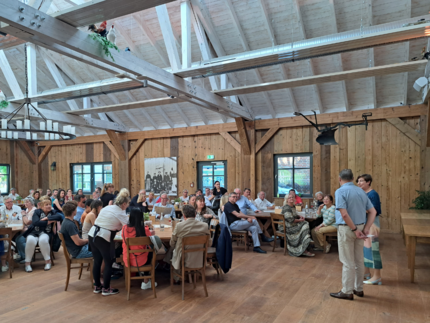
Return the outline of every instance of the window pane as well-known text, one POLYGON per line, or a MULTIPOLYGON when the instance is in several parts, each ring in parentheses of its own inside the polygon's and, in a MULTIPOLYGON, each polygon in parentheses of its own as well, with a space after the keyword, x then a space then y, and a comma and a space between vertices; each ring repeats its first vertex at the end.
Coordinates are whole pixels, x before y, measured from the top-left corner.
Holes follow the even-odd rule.
POLYGON ((89 174, 85 174, 83 177, 83 184, 82 188, 84 192, 91 192, 91 175, 89 174))
POLYGON ((298 193, 307 194, 311 194, 310 185, 311 181, 310 180, 310 169, 301 169, 299 170, 295 170, 294 175, 294 187, 298 193))
POLYGON ((225 187, 224 178, 224 176, 216 176, 215 179, 215 181, 219 181, 220 182, 220 186, 223 187, 225 187))
POLYGON ((278 160, 278 169, 288 168, 292 168, 293 166, 293 157, 279 157, 278 160))
POLYGON ((73 173, 81 173, 82 171, 82 165, 77 165, 73 166, 73 173))
POLYGON ((104 177, 104 183, 112 183, 112 174, 105 174, 104 177))
POLYGON ((108 173, 112 173, 112 164, 105 164, 103 165, 104 169, 104 172, 108 173))
POLYGON ((8 174, 8 167, 6 166, 0 166, 0 174, 8 174))
POLYGON ((0 189, 1 193, 8 193, 8 186, 7 188, 8 180, 8 176, 4 175, 0 175, 0 189))
POLYGON ((102 173, 103 167, 102 165, 94 165, 94 172, 97 173, 102 173))
POLYGON ((293 172, 294 171, 285 169, 286 170, 278 170, 278 195, 281 194, 288 194, 289 190, 293 188, 293 172))
POLYGON ((311 167, 310 162, 310 157, 308 156, 297 156, 299 157, 294 157, 294 167, 297 168, 309 168, 311 167))
POLYGON ((203 188, 209 187, 207 188, 213 188, 213 177, 211 176, 206 176, 208 177, 203 177, 203 188))
POLYGON ((97 187, 102 187, 103 185, 103 175, 101 174, 94 174, 94 185, 95 189, 97 187))
POLYGON ((91 173, 91 165, 83 165, 83 172, 88 174, 91 173))
POLYGON ((224 165, 215 165, 214 168, 214 175, 222 175, 223 177, 224 173, 224 165))
POLYGON ((73 177, 73 189, 72 187, 73 192, 77 192, 77 190, 82 188, 82 175, 80 174, 75 174, 73 177))
POLYGON ((203 166, 202 168, 202 172, 203 176, 212 176, 213 174, 213 166, 211 165, 209 166, 203 166))

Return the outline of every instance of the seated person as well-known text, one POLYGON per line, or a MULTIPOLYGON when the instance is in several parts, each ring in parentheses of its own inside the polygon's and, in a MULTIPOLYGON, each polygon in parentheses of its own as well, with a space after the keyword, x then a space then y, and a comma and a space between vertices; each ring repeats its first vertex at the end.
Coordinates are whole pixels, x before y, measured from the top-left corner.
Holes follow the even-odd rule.
POLYGON ((16 189, 15 188, 11 188, 10 190, 10 194, 7 196, 13 200, 11 201, 14 201, 18 199, 22 199, 21 198, 16 191, 16 189))
POLYGON ((220 186, 220 182, 219 181, 215 181, 214 186, 213 192, 214 196, 219 197, 220 197, 227 193, 227 190, 225 188, 220 186))
POLYGON ((25 198, 29 199, 27 198, 33 198, 33 194, 35 190, 34 189, 30 189, 29 191, 29 195, 25 198))
POLYGON ((85 210, 81 217, 81 224, 83 225, 84 222, 86 217, 91 211, 91 205, 94 200, 92 199, 87 199, 85 203, 85 210))
POLYGON ((186 203, 190 202, 189 201, 188 190, 186 189, 184 189, 182 193, 182 196, 178 197, 180 198, 181 202, 186 203))
POLYGON ((218 217, 221 217, 221 215, 224 211, 224 207, 227 202, 229 202, 229 195, 226 194, 222 196, 220 200, 220 207, 218 211, 218 217))
POLYGON ((66 194, 64 190, 63 189, 59 189, 57 194, 57 198, 55 199, 53 203, 53 207, 56 212, 62 216, 62 219, 64 219, 64 215, 62 210, 62 206, 66 203, 65 198, 66 194))
MULTIPOLYGON (((169 201, 167 193, 163 193, 160 197, 161 202, 154 205, 154 209, 155 211, 155 207, 164 207, 171 208, 171 212, 167 214, 164 214, 164 217, 167 218, 171 217, 172 218, 176 218, 176 215, 175 210, 173 205, 169 203, 169 201)), ((160 214, 156 214, 156 218, 160 218, 160 214)))
MULTIPOLYGON (((124 225, 121 233, 123 240, 122 244, 123 250, 123 260, 126 267, 128 267, 128 258, 126 240, 128 238, 152 236, 150 232, 149 227, 144 225, 144 221, 143 212, 138 208, 135 207, 131 209, 128 224, 124 225)), ((133 267, 142 267, 146 265, 150 265, 152 260, 153 253, 142 252, 133 254, 130 258, 130 265, 133 267)), ((148 289, 152 288, 150 279, 145 279, 141 286, 141 289, 148 289)), ((130 250, 137 249, 148 249, 151 247, 147 245, 143 245, 137 246, 130 246, 130 250)), ((155 287, 157 284, 155 281, 155 287)))
POLYGON ((233 192, 229 196, 229 200, 224 206, 224 212, 227 218, 228 224, 232 232, 233 231, 239 231, 246 230, 251 232, 252 234, 253 243, 254 247, 253 251, 259 253, 268 253, 260 248, 259 234, 263 242, 271 242, 275 239, 271 238, 268 238, 262 234, 262 231, 255 217, 246 215, 247 214, 242 213, 239 207, 236 202, 237 198, 237 194, 233 192))
POLYGON ((273 209, 275 208, 274 204, 269 202, 266 198, 265 200, 266 193, 263 191, 261 191, 258 196, 258 198, 253 201, 254 205, 260 210, 273 209))
POLYGON ((203 193, 201 189, 197 189, 195 192, 195 195, 198 196, 203 196, 203 193))
POLYGON ((50 200, 41 199, 40 204, 40 209, 35 210, 33 214, 32 221, 33 228, 27 230, 28 234, 26 239, 25 256, 25 272, 33 272, 30 264, 33 257, 36 246, 39 245, 41 253, 45 261, 45 265, 44 270, 47 271, 51 269, 51 259, 50 255, 51 251, 50 246, 50 240, 53 236, 57 227, 53 224, 57 221, 61 221, 63 218, 52 209, 50 200))
POLYGON ((196 196, 195 194, 191 194, 189 197, 189 203, 187 203, 195 208, 196 208, 196 196))
POLYGON ((76 201, 78 205, 77 204, 76 215, 74 216, 74 220, 76 220, 82 227, 81 221, 81 217, 84 212, 85 212, 85 208, 86 196, 81 194, 77 194, 74 198, 74 201, 76 201))
MULTIPOLYGON (((182 238, 191 236, 210 235, 210 233, 207 224, 196 220, 196 210, 190 205, 184 205, 182 209, 184 221, 178 223, 173 231, 171 240, 170 241, 170 248, 164 259, 165 263, 170 261, 175 270, 179 271, 181 268, 182 246, 182 238)), ((198 268, 202 266, 204 252, 199 252, 197 253, 187 253, 185 260, 185 266, 191 268, 198 268)))
POLYGON ((82 239, 79 235, 79 231, 73 220, 76 215, 77 211, 77 207, 75 203, 67 202, 63 207, 63 211, 66 219, 62 223, 60 232, 62 233, 67 249, 71 257, 78 259, 85 258, 89 258, 93 257, 92 252, 88 250, 88 239, 82 239))
POLYGON ((0 220, 4 221, 11 220, 18 220, 22 219, 21 211, 22 211, 20 207, 16 205, 13 204, 13 199, 9 196, 4 198, 4 205, 0 207, 0 220))
MULTIPOLYGON (((323 199, 324 204, 319 206, 317 213, 320 217, 321 213, 324 221, 318 226, 314 228, 311 232, 313 240, 315 244, 314 250, 323 251, 324 238, 322 234, 332 232, 337 232, 337 228, 335 214, 335 207, 333 203, 333 197, 330 195, 325 195, 323 199)), ((327 244, 325 252, 327 253, 330 251, 331 245, 327 244)))
POLYGON ((150 192, 146 201, 148 208, 149 209, 151 210, 152 209, 154 204, 156 203, 155 194, 152 192, 150 192))
POLYGON ((206 188, 205 191, 205 202, 206 206, 212 206, 212 202, 214 198, 214 196, 211 189, 210 188, 206 188))
POLYGON ((205 205, 205 198, 202 196, 197 196, 196 199, 196 220, 207 223, 209 228, 212 219, 216 219, 217 217, 211 209, 205 205))
POLYGON ((82 238, 84 239, 88 239, 88 234, 95 222, 99 214, 103 207, 103 202, 100 200, 93 200, 90 207, 91 210, 87 215, 83 221, 82 226, 82 238))
POLYGON ((251 193, 251 189, 247 188, 245 188, 243 192, 243 196, 249 200, 251 202, 252 202, 251 193))
POLYGON ((317 206, 319 207, 319 206, 324 204, 323 200, 324 196, 323 192, 319 191, 320 192, 315 193, 315 198, 317 202, 317 206))
MULTIPOLYGON (((26 210, 22 210, 21 212, 23 224, 23 231, 21 232, 25 232, 32 223, 32 219, 34 211, 37 209, 35 205, 34 200, 31 198, 26 198, 24 201, 24 205, 26 206, 26 210)), ((25 255, 26 239, 23 235, 19 235, 16 239, 16 245, 18 253, 20 256, 20 263, 24 264, 25 262, 25 255)))
MULTIPOLYGON (((296 193, 294 189, 292 189, 289 191, 289 195, 291 195, 295 200, 295 205, 303 205, 303 202, 300 196, 296 195, 296 193)), ((286 199, 284 199, 284 204, 285 202, 285 200, 288 200, 286 199)))
POLYGON ((133 197, 130 203, 130 207, 138 208, 142 211, 140 212, 149 212, 146 195, 146 190, 143 189, 139 191, 139 194, 133 197))
MULTIPOLYGON (((247 197, 243 195, 241 195, 241 189, 239 188, 237 188, 233 191, 237 194, 237 198, 236 203, 239 207, 241 212, 246 215, 247 213, 247 209, 251 209, 256 213, 262 212, 257 209, 257 207, 250 201, 249 201, 247 197)), ((249 189, 245 189, 244 195, 245 194, 249 195, 250 190, 249 189)))
MULTIPOLYGON (((308 222, 301 216, 297 215, 295 207, 295 199, 292 195, 288 195, 287 200, 282 209, 282 213, 284 216, 286 222, 286 226, 285 231, 288 238, 286 242, 288 251, 291 256, 298 257, 302 255, 304 256, 313 257, 314 255, 307 250, 310 246, 311 239, 310 235, 309 226, 308 222)), ((278 226, 278 231, 284 232, 284 229, 282 225, 278 226)))

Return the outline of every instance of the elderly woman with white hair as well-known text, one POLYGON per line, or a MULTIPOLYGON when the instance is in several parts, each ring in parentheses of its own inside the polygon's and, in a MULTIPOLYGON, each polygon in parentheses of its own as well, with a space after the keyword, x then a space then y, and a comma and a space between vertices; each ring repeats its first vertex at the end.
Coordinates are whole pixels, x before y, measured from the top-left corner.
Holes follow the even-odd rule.
POLYGON ((317 207, 318 207, 324 204, 324 200, 323 202, 324 197, 324 193, 320 191, 319 191, 315 193, 315 198, 317 202, 317 207))
POLYGON ((187 203, 189 202, 189 198, 188 191, 187 189, 184 189, 182 193, 182 196, 179 197, 181 201, 181 202, 185 202, 187 203))

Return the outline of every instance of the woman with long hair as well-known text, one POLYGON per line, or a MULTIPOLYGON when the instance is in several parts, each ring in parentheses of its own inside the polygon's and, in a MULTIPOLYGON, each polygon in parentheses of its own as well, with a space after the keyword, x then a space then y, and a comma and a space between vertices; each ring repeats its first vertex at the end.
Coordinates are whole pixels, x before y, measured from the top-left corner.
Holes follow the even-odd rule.
POLYGON ((195 209, 196 207, 196 196, 195 194, 191 194, 190 196, 189 194, 189 199, 188 204, 194 207, 195 209))
POLYGON ((208 207, 206 205, 204 196, 197 196, 196 199, 196 203, 195 201, 196 207, 195 206, 196 211, 196 215, 195 219, 199 221, 207 223, 209 228, 210 223, 212 219, 216 219, 217 217, 212 210, 208 207))
POLYGON ((219 181, 215 181, 213 190, 213 194, 215 197, 219 197, 224 195, 227 191, 226 189, 220 186, 220 182, 219 181))
POLYGON ((67 201, 65 202, 72 201, 74 200, 73 193, 71 189, 69 189, 68 188, 67 193, 65 197, 65 201, 67 201))
POLYGON ((88 239, 88 234, 103 207, 103 203, 99 200, 93 200, 90 205, 91 211, 87 214, 82 223, 82 235, 83 239, 88 239))
POLYGON ((101 191, 100 199, 103 203, 103 207, 104 207, 108 205, 112 205, 114 200, 115 200, 114 190, 115 188, 113 184, 111 183, 105 183, 103 186, 102 193, 101 191))
POLYGON ((61 215, 63 220, 64 220, 64 215, 63 213, 62 206, 66 203, 66 199, 65 201, 66 194, 64 190, 63 189, 59 189, 57 196, 53 203, 53 207, 56 212, 61 215))
MULTIPOLYGON (((126 240, 128 238, 151 236, 150 232, 149 227, 144 225, 144 218, 143 214, 139 208, 136 207, 131 209, 130 216, 128 224, 124 225, 122 229, 123 245, 123 260, 126 267, 128 267, 128 260, 126 240)), ((149 264, 152 260, 152 253, 143 252, 136 254, 131 254, 130 261, 130 265, 133 267, 142 267, 149 264)), ((141 285, 141 289, 148 289, 152 288, 151 281, 150 279, 144 279, 144 281, 141 285)), ((148 249, 151 247, 147 245, 142 245, 138 246, 130 246, 130 249, 148 249)), ((157 286, 157 283, 154 285, 157 286)))
POLYGON ((358 176, 356 181, 359 187, 362 188, 367 195, 374 207, 377 213, 374 221, 370 229, 369 235, 373 235, 371 238, 364 241, 364 259, 365 271, 364 282, 365 284, 380 285, 382 284, 382 275, 381 277, 382 261, 379 246, 380 224, 381 206, 379 194, 371 188, 372 178, 370 174, 365 174, 358 176), (371 274, 370 269, 374 269, 373 276, 371 274))
POLYGON ((93 274, 95 284, 94 293, 101 293, 105 296, 112 295, 119 293, 118 289, 111 288, 110 283, 112 272, 112 265, 115 259, 115 243, 114 239, 117 232, 121 230, 124 225, 128 223, 129 220, 126 214, 126 210, 130 203, 130 194, 128 190, 124 188, 122 188, 115 200, 115 204, 104 207, 99 214, 88 234, 89 236, 89 240, 90 250, 93 254, 94 259, 93 274), (103 287, 100 281, 102 262, 105 264, 103 272, 103 287))
POLYGON ((35 204, 37 208, 40 201, 40 196, 41 198, 40 192, 36 190, 33 194, 33 199, 35 203, 35 204))
POLYGON ((76 195, 84 195, 83 192, 83 190, 82 189, 78 189, 76 195))

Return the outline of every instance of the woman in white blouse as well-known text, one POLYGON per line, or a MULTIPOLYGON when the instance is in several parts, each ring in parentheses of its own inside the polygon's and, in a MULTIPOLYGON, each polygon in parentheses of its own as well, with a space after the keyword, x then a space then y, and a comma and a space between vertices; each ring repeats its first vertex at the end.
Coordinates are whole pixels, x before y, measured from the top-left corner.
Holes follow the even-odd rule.
POLYGON ((189 201, 188 190, 184 189, 182 193, 183 194, 180 198, 181 202, 185 202, 188 203, 189 201))
POLYGON ((115 259, 115 245, 114 240, 116 233, 121 230, 124 225, 128 223, 128 218, 126 214, 126 210, 130 203, 130 194, 128 190, 123 187, 116 198, 114 205, 110 205, 103 208, 95 221, 94 225, 89 232, 89 241, 90 249, 93 254, 94 259, 93 274, 95 284, 94 293, 101 293, 105 296, 117 294, 119 291, 110 287, 111 273, 112 265, 115 259), (100 277, 102 264, 104 260, 103 283, 103 288, 101 284, 100 277))
MULTIPOLYGON (((34 200, 32 198, 28 198, 24 200, 24 205, 26 206, 26 210, 22 210, 21 213, 24 227, 22 232, 25 232, 28 228, 28 226, 32 224, 32 220, 33 214, 36 209, 34 200)), ((20 263, 25 263, 25 254, 26 238, 21 235, 16 239, 16 241, 17 251, 21 258, 20 263)))

